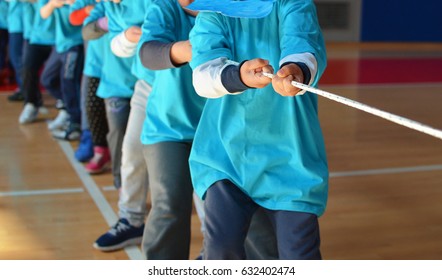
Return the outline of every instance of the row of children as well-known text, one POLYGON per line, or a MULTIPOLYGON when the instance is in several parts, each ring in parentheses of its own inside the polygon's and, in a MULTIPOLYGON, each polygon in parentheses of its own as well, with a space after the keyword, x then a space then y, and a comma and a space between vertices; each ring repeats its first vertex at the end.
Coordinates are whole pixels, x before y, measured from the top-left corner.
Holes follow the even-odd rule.
MULTIPOLYGON (((106 252, 141 242, 146 259, 188 259, 191 233, 190 221, 193 200, 201 220, 204 242, 201 254, 202 259, 321 259, 318 217, 324 213, 327 198, 328 170, 324 144, 318 118, 316 96, 299 90, 291 85, 292 80, 316 86, 326 66, 325 47, 312 0, 117 0, 96 2, 85 0, 39 0, 37 10, 43 22, 55 21, 55 51, 60 55, 59 62, 64 69, 60 77, 72 81, 59 88, 71 123, 58 137, 68 140, 78 139, 80 133, 100 124, 93 121, 96 111, 106 111, 107 137, 115 186, 120 189, 119 206, 119 222, 96 240, 93 246, 106 252), (80 90, 85 100, 104 99, 104 108, 89 101, 80 102, 80 90), (151 210, 146 210, 147 191, 151 194, 151 210), (83 38, 88 41, 85 61, 82 50, 83 38), (84 114, 85 124, 80 125, 81 111, 94 113, 84 114), (273 79, 266 77, 263 72, 276 73, 273 79), (84 60, 83 83, 79 79, 84 60), (97 72, 85 70, 95 64, 97 72)), ((54 97, 52 84, 43 84, 54 97)), ((34 104, 36 111, 41 104, 34 104)))

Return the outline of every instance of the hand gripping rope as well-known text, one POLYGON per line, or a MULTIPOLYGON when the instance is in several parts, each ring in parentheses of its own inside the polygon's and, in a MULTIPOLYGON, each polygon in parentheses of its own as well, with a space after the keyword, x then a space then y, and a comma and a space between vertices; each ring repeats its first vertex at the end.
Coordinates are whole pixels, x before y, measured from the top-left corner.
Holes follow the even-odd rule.
MULTIPOLYGON (((304 84, 294 81, 290 82, 294 87, 314 93, 321 96, 357 109, 361 110, 374 115, 385 119, 403 126, 413 129, 440 139, 442 139, 442 131, 429 126, 406 118, 383 111, 378 109, 356 101, 334 94, 326 91, 320 90, 304 84)), ((274 74, 263 72, 263 75, 267 77, 272 79, 274 76, 274 74)))

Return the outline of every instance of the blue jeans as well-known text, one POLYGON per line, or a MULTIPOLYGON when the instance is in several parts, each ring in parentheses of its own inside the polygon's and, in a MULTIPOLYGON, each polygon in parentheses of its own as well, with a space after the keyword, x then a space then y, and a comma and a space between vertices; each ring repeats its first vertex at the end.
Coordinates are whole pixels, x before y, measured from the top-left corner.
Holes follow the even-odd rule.
POLYGON ((246 253, 244 247, 246 237, 252 217, 259 208, 263 209, 269 217, 276 235, 276 239, 279 255, 279 259, 290 260, 314 260, 321 259, 320 246, 319 226, 317 216, 313 214, 293 211, 269 210, 261 207, 256 203, 236 186, 228 180, 222 180, 215 183, 207 190, 205 202, 205 218, 206 233, 204 237, 204 259, 246 259, 246 253))
POLYGON ((112 163, 112 172, 114 179, 114 185, 118 190, 121 186, 121 175, 122 153, 122 147, 131 108, 130 107, 130 99, 128 98, 113 97, 105 99, 106 108, 106 112, 109 130, 107 137, 108 146, 110 150, 111 157, 112 163))
POLYGON ((58 53, 53 49, 44 70, 42 74, 41 82, 51 95, 58 99, 61 95, 67 111, 69 113, 71 122, 80 125, 81 121, 80 94, 81 80, 84 61, 84 50, 83 45, 77 45, 62 53, 58 53))
POLYGON ((22 80, 21 75, 23 60, 23 54, 24 42, 23 33, 9 33, 9 53, 10 61, 13 67, 15 72, 15 76, 17 84, 21 89, 22 86, 22 80))
POLYGON ((149 185, 152 202, 152 206, 146 221, 142 244, 144 254, 148 260, 187 260, 189 256, 191 232, 191 224, 192 202, 193 187, 191 181, 188 160, 191 148, 191 143, 185 142, 162 142, 150 145, 144 145, 144 155, 147 163, 149 178, 149 185))

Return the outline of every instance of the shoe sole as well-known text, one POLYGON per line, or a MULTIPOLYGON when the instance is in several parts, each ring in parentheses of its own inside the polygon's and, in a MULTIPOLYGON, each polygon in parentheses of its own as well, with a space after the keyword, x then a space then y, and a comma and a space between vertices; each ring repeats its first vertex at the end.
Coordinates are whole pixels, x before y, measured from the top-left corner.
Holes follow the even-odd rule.
POLYGON ((110 161, 109 163, 107 163, 99 170, 93 170, 86 168, 85 168, 88 173, 92 175, 96 175, 101 174, 109 170, 111 165, 110 161))
POLYGON ((36 116, 32 118, 23 119, 19 119, 19 124, 29 124, 35 122, 37 120, 37 116, 36 116))
POLYGON ((105 252, 108 252, 115 251, 123 249, 128 246, 136 245, 140 245, 142 241, 142 237, 138 237, 136 238, 130 239, 118 244, 112 246, 108 246, 104 247, 100 246, 96 243, 93 244, 93 247, 98 250, 105 252))

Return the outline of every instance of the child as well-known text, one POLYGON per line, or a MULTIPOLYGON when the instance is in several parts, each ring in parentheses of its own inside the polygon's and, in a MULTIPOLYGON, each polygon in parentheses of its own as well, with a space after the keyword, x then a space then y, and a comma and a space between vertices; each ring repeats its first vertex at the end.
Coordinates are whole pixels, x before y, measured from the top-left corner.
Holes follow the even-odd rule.
POLYGON ((155 71, 155 78, 147 105, 146 116, 141 137, 149 175, 149 187, 151 191, 152 207, 147 218, 143 238, 143 250, 148 260, 159 259, 188 259, 190 246, 192 201, 193 189, 189 172, 188 160, 194 135, 205 101, 195 93, 191 83, 192 71, 188 63, 191 57, 191 47, 188 40, 188 35, 194 23, 195 17, 181 8, 192 1, 184 0, 153 0, 148 7, 142 30, 140 56, 144 66, 155 71))
POLYGON ((122 59, 133 57, 132 74, 139 80, 135 83, 133 95, 130 100, 130 112, 122 145, 121 172, 121 185, 118 203, 118 213, 119 219, 113 227, 97 239, 93 244, 94 248, 104 251, 118 250, 130 245, 137 245, 141 243, 144 230, 144 222, 148 211, 146 205, 148 186, 147 166, 142 151, 140 136, 145 116, 146 103, 150 92, 154 74, 150 71, 144 68, 136 55, 136 47, 141 35, 141 26, 144 20, 145 11, 149 1, 138 0, 124 1, 117 5, 122 10, 118 15, 122 19, 120 33, 113 37, 110 45, 113 53, 122 59))
MULTIPOLYGON (((108 123, 109 131, 107 135, 108 149, 98 150, 94 150, 94 157, 90 163, 95 163, 94 159, 108 158, 107 155, 110 151, 112 174, 114 178, 114 185, 118 190, 122 185, 121 175, 122 153, 122 145, 130 113, 130 102, 134 91, 134 87, 137 80, 136 76, 131 73, 131 69, 133 61, 132 57, 123 58, 115 56, 111 51, 110 44, 110 40, 124 30, 129 26, 122 17, 125 7, 110 1, 102 1, 96 5, 84 22, 83 34, 89 33, 87 29, 98 29, 98 36, 100 36, 105 32, 102 26, 107 25, 104 29, 108 29, 108 40, 104 54, 101 77, 97 92, 97 96, 105 100, 106 114, 108 123)), ((88 164, 87 167, 91 172, 94 166, 88 164)), ((93 39, 92 37, 86 36, 87 39, 93 39)))
MULTIPOLYGON (((81 87, 82 131, 80 141, 75 154, 76 159, 82 162, 88 162, 85 166, 86 170, 92 174, 97 174, 103 172, 110 163, 110 154, 105 152, 108 148, 106 137, 108 129, 104 100, 96 95, 99 84, 102 71, 102 67, 108 41, 105 32, 102 37, 92 40, 85 40, 85 48, 86 52, 81 87)), ((82 25, 84 21, 95 7, 95 0, 77 0, 71 6, 70 21, 72 25, 82 25)))
POLYGON ((323 39, 317 20, 316 11, 312 0, 260 0, 228 1, 196 0, 187 9, 219 12, 200 12, 190 36, 192 52, 193 83, 199 95, 208 97, 194 141, 191 155, 189 159, 193 183, 196 191, 205 201, 206 226, 204 259, 245 259, 244 241, 251 217, 257 209, 264 209, 271 219, 276 233, 279 255, 279 259, 321 259, 318 218, 325 210, 328 187, 328 170, 324 144, 317 114, 317 97, 313 94, 301 92, 290 84, 291 79, 315 86, 326 67, 326 56, 323 39), (273 80, 265 77, 262 72, 273 72, 273 67, 279 67, 273 80))
MULTIPOLYGON (((53 17, 45 20, 41 18, 39 11, 43 4, 42 0, 39 1, 32 4, 35 11, 32 27, 29 37, 29 44, 25 45, 22 74, 23 81, 22 90, 24 97, 24 107, 19 117, 19 123, 24 124, 31 123, 35 121, 43 105, 43 101, 40 89, 40 71, 45 63, 49 60, 53 45, 55 44, 55 23, 53 17)), ((56 94, 60 94, 55 98, 62 98, 60 91, 56 91, 56 94)), ((51 93, 54 94, 54 89, 51 93)), ((50 64, 48 68, 52 67, 50 64)))
POLYGON ((81 27, 70 25, 69 20, 70 7, 66 5, 64 0, 43 0, 43 5, 40 10, 40 14, 43 19, 48 19, 52 17, 55 21, 55 53, 53 57, 56 61, 53 69, 45 68, 42 79, 43 85, 49 92, 60 90, 59 85, 60 84, 64 103, 69 119, 69 124, 67 128, 58 129, 50 124, 49 128, 52 129, 52 136, 59 139, 72 141, 80 139, 81 131, 80 85, 84 61, 84 54, 83 41, 81 33, 81 27), (56 76, 52 79, 45 79, 45 75, 53 75, 54 71, 59 73, 58 77, 56 76))

